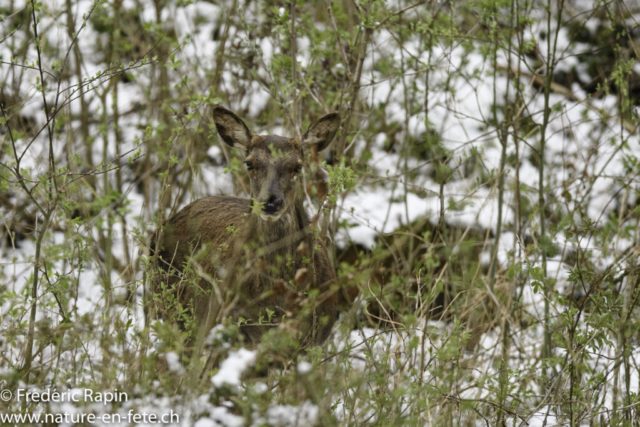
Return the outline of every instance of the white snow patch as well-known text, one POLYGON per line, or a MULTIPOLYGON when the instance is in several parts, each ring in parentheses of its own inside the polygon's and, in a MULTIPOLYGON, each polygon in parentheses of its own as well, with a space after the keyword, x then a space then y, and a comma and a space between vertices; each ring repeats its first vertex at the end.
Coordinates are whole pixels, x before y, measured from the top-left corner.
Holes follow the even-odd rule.
POLYGON ((232 351, 226 360, 222 362, 219 372, 211 378, 211 381, 215 387, 222 387, 226 385, 236 388, 240 386, 242 373, 251 365, 255 362, 257 352, 244 349, 240 349, 238 352, 232 351))
POLYGON ((312 371, 312 364, 306 361, 302 361, 298 363, 297 368, 298 373, 302 375, 306 375, 312 371))
POLYGON ((319 411, 317 405, 307 401, 300 406, 282 405, 276 405, 269 407, 266 413, 267 420, 269 425, 275 427, 303 426, 314 425, 317 421, 319 411))
POLYGON ((166 352, 165 357, 170 371, 171 371, 180 375, 183 375, 186 371, 184 367, 180 361, 180 358, 178 354, 174 352, 166 352))

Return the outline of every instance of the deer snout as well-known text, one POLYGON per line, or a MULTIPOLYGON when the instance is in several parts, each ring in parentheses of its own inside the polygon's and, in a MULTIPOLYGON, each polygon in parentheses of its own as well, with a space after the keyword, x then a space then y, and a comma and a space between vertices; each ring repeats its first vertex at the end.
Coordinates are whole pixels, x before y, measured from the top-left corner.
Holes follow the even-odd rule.
POLYGON ((269 197, 269 198, 263 207, 263 212, 269 214, 274 214, 278 212, 281 207, 283 203, 283 201, 280 197, 273 195, 269 197))

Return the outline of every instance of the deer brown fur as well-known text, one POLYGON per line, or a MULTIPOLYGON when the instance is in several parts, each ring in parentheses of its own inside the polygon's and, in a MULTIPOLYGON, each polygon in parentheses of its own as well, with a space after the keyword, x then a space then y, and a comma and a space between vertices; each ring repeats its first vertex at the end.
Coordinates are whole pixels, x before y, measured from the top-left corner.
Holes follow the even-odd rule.
POLYGON ((173 296, 181 308, 190 308, 200 334, 205 333, 214 325, 227 318, 248 320, 241 329, 250 342, 257 344, 267 329, 287 318, 287 330, 304 345, 320 344, 326 340, 336 319, 336 276, 320 238, 316 238, 303 204, 304 194, 301 171, 307 164, 307 153, 325 149, 336 135, 341 119, 335 114, 329 114, 310 126, 301 138, 254 135, 235 113, 217 106, 213 114, 218 133, 225 143, 244 152, 250 183, 250 199, 222 196, 202 198, 188 205, 164 223, 155 246, 160 266, 168 273, 174 269, 178 274, 166 274, 164 279, 155 281, 152 289, 160 314, 167 319, 171 317, 167 298, 173 296), (188 281, 181 275, 188 260, 196 280, 188 281))

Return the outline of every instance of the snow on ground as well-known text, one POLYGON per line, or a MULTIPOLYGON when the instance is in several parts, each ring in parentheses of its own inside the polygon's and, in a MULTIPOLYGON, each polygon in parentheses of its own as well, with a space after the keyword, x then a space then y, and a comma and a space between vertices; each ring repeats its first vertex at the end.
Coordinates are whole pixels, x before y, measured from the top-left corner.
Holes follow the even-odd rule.
MULTIPOLYGON (((550 185, 546 197, 560 199, 564 182, 572 194, 580 198, 588 187, 592 188, 590 198, 572 203, 586 203, 588 216, 605 221, 614 207, 612 194, 625 174, 619 140, 630 136, 611 120, 602 132, 599 111, 613 110, 618 102, 614 94, 589 101, 593 108, 558 95, 551 95, 551 105, 560 104, 550 120, 546 155, 549 166, 545 180, 550 185), (593 181, 574 179, 584 171, 597 178, 593 181), (587 154, 594 148, 599 153, 596 159, 587 154), (571 169, 562 166, 571 162, 571 169)), ((406 45, 407 51, 432 64, 434 81, 444 81, 450 74, 452 63, 460 70, 448 84, 456 90, 452 94, 432 84, 429 93, 431 108, 428 120, 436 127, 447 149, 455 153, 454 165, 474 148, 482 154, 482 168, 488 173, 499 168, 501 148, 494 131, 483 125, 484 119, 492 115, 494 84, 497 99, 505 99, 507 84, 505 77, 492 75, 491 64, 477 52, 468 52, 461 46, 438 46, 429 54, 422 52, 416 39, 406 45)), ((339 215, 353 225, 338 236, 338 244, 354 241, 369 249, 381 233, 390 233, 400 226, 421 218, 437 222, 440 208, 439 187, 426 173, 433 167, 428 161, 414 160, 408 167, 421 171, 412 182, 404 182, 406 166, 397 152, 386 152, 387 137, 381 133, 372 144, 371 175, 360 178, 358 186, 339 201, 339 215)), ((362 91, 363 98, 372 105, 385 104, 387 123, 410 124, 400 136, 420 137, 426 130, 424 112, 405 117, 403 84, 400 78, 386 79, 373 69, 377 57, 390 54, 397 62, 405 60, 392 36, 383 29, 375 39, 377 51, 365 61, 364 82, 376 82, 362 91)), ((185 44, 179 55, 185 61, 200 67, 188 67, 194 82, 201 84, 206 81, 203 69, 211 67, 218 44, 211 36, 215 23, 200 24, 196 33, 194 23, 200 17, 220 17, 221 6, 204 3, 195 3, 185 7, 165 9, 162 19, 173 22, 178 36, 185 44)), ((497 191, 493 188, 480 187, 474 178, 459 177, 444 187, 445 207, 451 202, 459 203, 460 210, 447 211, 445 219, 449 225, 495 230, 498 213, 497 191)), ((104 289, 100 282, 100 266, 92 263, 71 274, 79 285, 73 302, 79 316, 98 316, 104 301, 104 289)), ((222 173, 225 160, 221 149, 213 144, 207 152, 213 162, 201 164, 191 200, 209 195, 234 193, 230 175, 222 173)), ((19 295, 31 272, 35 246, 31 240, 22 240, 17 249, 0 247, 0 264, 10 289, 19 295)), ((273 405, 261 420, 271 425, 312 425, 318 417, 318 407, 306 401, 302 406, 273 405)), ((214 386, 242 387, 241 374, 255 359, 255 352, 243 349, 231 353, 212 380, 214 386)), ((211 405, 204 396, 191 404, 182 402, 190 412, 201 410, 208 414, 197 421, 196 426, 240 426, 243 420, 224 406, 211 405)), ((154 77, 143 70, 134 72, 140 85, 119 85, 118 108, 122 111, 134 109, 143 95, 142 87, 154 77)), ((154 207, 145 205, 141 195, 134 189, 134 176, 125 176, 130 190, 126 195, 130 211, 124 216, 129 224, 145 227, 145 211, 154 207)), ((353 345, 354 368, 363 368, 366 357, 362 339, 371 339, 377 332, 365 328, 335 342, 338 349, 349 343, 353 345)), ((122 124, 126 150, 134 148, 135 137, 142 137, 140 126, 156 121, 142 111, 123 119, 122 124)), ((253 82, 240 106, 254 116, 266 107, 269 95, 258 82, 253 82)), ((23 80, 25 101, 22 113, 36 117, 42 126, 41 99, 33 89, 35 75, 23 80)), ((40 161, 47 151, 43 133, 23 158, 21 167, 42 173, 44 166, 40 161)), ((566 32, 562 29, 558 49, 563 55, 559 71, 580 65, 570 53, 585 50, 584 46, 569 46, 566 32)), ((543 297, 526 284, 521 303, 537 318, 542 318, 543 297)), ((402 347, 402 337, 392 332, 378 336, 372 348, 377 358, 389 349, 402 347)), ((114 253, 125 263, 123 238, 129 239, 130 260, 137 256, 136 239, 126 236, 118 223, 114 236, 114 253)), ((567 286, 568 266, 558 257, 548 260, 549 275, 557 278, 559 291, 567 286)), ((519 179, 522 186, 534 190, 539 186, 538 170, 529 162, 522 162, 519 179)), ((539 124, 542 120, 543 98, 533 90, 527 92, 527 114, 539 124)), ((517 243, 512 232, 503 232, 497 253, 499 262, 504 265, 517 243)), ((181 404, 157 398, 139 398, 130 404, 155 410, 181 404)), ((267 37, 254 41, 266 64, 279 49, 267 37)), ((89 26, 83 30, 78 46, 90 53, 100 35, 89 26)), ((555 424, 553 408, 539 408, 528 425, 542 425, 548 410, 547 426, 555 424)), ((514 222, 513 193, 506 192, 502 223, 514 222)), ((520 144, 521 157, 526 158, 540 141, 538 133, 520 144)), ((500 344, 491 333, 484 335, 479 346, 499 352, 500 344)), ((185 371, 174 352, 164 355, 171 371, 180 373, 185 371)), ((310 60, 307 49, 311 41, 301 38, 299 60, 303 68, 310 60)), ((88 104, 92 114, 113 113, 111 102, 103 106, 94 101, 88 104)), ((47 34, 52 45, 68 43, 66 33, 53 30, 47 34)), ((527 346, 542 335, 534 329, 529 336, 515 336, 515 340, 527 346)), ((86 58, 85 69, 89 76, 101 69, 96 58, 86 58)), ((223 74, 224 84, 231 87, 235 80, 231 63, 223 74)), ((142 8, 141 19, 149 23, 156 20, 153 8, 142 8)), ((496 372, 488 361, 477 369, 485 376, 496 372)), ((76 13, 80 16, 89 10, 91 2, 80 1, 76 13)), ((94 342, 86 350, 96 360, 101 359, 94 342)), ((313 369, 306 361, 296 367, 301 375, 313 369)), ((62 232, 50 236, 55 244, 64 245, 62 232)), ((513 57, 511 67, 526 69, 528 65, 513 57)), ((12 301, 3 300, 0 311, 5 314, 11 307, 12 301)), ((10 80, 8 68, 0 68, 0 80, 10 80)), ((508 189, 514 185, 515 178, 512 170, 506 177, 508 189)), ((593 29, 599 25, 598 18, 587 20, 587 27, 593 29)), ((245 37, 237 28, 230 28, 230 36, 245 37)), ((136 8, 136 2, 124 0, 123 8, 136 8)), ((116 275, 111 278, 114 285, 123 284, 123 278, 116 275)), ((364 150, 365 141, 357 140, 355 151, 364 150)), ((115 157, 115 145, 108 144, 108 156, 115 157)), ((102 158, 102 147, 96 144, 94 156, 102 158)), ((73 114, 80 111, 76 101, 68 108, 73 114)), ((425 90, 424 80, 415 81, 417 90, 425 90)), ((18 150, 24 150, 28 141, 17 140, 18 150)), ((575 244, 569 238, 556 243, 561 246, 575 244)), ((60 271, 68 271, 62 261, 54 267, 60 271)), ((41 25, 57 25, 54 20, 46 18, 41 25)), ((258 133, 280 131, 276 129, 253 129, 258 133)), ((636 155, 640 155, 636 141, 630 145, 636 155)), ((4 59, 9 52, 0 44, 0 53, 4 59)), ((490 252, 482 254, 482 262, 487 263, 490 252)), ((587 97, 578 90, 574 92, 580 100, 587 97)), ((141 310, 133 314, 141 325, 141 310)), ((546 43, 539 43, 542 54, 546 53, 546 43)), ((38 320, 51 315, 38 311, 38 320)), ((528 87, 531 80, 523 76, 522 83, 528 87)), ((508 155, 516 154, 512 144, 508 149, 508 155)), ((53 2, 50 7, 61 7, 62 2, 53 2)), ((79 229, 78 233, 92 233, 86 229, 79 229)), ((621 241, 620 250, 630 243, 621 241)), ((499 62, 506 66, 506 57, 499 62)))
POLYGON ((242 374, 247 368, 249 366, 254 363, 256 355, 256 351, 250 351, 245 349, 241 349, 237 352, 233 351, 230 353, 228 358, 221 363, 219 372, 212 377, 211 380, 212 384, 217 387, 227 386, 236 387, 240 386, 240 379, 242 374))

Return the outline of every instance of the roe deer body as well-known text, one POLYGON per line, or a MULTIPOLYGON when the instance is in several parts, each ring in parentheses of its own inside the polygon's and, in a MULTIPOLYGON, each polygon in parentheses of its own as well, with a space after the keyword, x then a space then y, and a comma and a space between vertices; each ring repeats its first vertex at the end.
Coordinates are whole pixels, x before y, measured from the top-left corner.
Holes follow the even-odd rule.
POLYGON ((257 344, 267 329, 279 323, 284 316, 292 320, 286 326, 303 345, 320 344, 326 340, 336 319, 336 276, 321 240, 315 238, 303 205, 304 193, 301 174, 309 151, 324 150, 333 139, 341 122, 337 114, 329 114, 312 124, 302 137, 261 136, 252 133, 241 119, 225 108, 215 107, 213 114, 218 133, 227 145, 244 152, 250 183, 250 199, 222 196, 202 198, 188 205, 164 223, 156 247, 160 266, 168 273, 174 268, 180 273, 188 260, 197 276, 195 281, 169 273, 161 289, 156 282, 152 289, 161 315, 166 318, 179 317, 180 310, 189 307, 200 336, 207 333, 212 326, 229 317, 236 320, 242 317, 248 322, 240 328, 250 342, 257 344))

